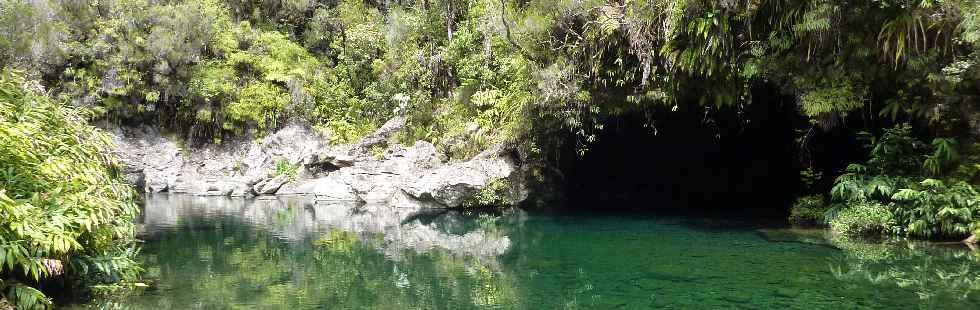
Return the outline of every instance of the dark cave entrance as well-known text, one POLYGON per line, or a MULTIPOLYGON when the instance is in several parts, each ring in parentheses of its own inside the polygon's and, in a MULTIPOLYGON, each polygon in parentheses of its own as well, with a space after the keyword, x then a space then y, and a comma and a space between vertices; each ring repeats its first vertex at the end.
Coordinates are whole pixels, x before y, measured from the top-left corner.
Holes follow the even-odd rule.
MULTIPOLYGON (((805 190, 799 179, 803 166, 798 139, 810 126, 806 119, 798 115, 795 99, 768 88, 753 89, 754 103, 739 112, 733 108, 714 111, 706 118, 705 109, 700 107, 685 110, 683 106, 694 107, 698 105, 682 105, 675 111, 665 107, 653 112, 656 134, 642 115, 622 115, 609 118, 595 141, 584 156, 575 155, 571 148, 565 150, 559 165, 564 174, 563 181, 565 205, 576 209, 594 211, 664 212, 711 216, 732 216, 786 218, 793 201, 805 190)), ((821 158, 815 165, 817 170, 835 173, 856 155, 851 133, 817 131, 809 140, 809 158, 821 158)), ((825 182, 816 186, 829 188, 832 183, 825 182)))

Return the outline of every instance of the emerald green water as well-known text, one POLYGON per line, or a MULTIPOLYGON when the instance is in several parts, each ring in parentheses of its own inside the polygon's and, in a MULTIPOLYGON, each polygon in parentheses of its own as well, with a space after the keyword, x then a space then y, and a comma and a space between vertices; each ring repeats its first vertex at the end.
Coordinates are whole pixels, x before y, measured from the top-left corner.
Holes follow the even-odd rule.
POLYGON ((867 244, 837 240, 824 241, 817 231, 799 235, 762 229, 758 224, 681 217, 572 214, 562 215, 534 215, 515 210, 494 214, 464 214, 453 212, 425 214, 388 210, 382 207, 314 204, 301 199, 261 201, 165 196, 149 197, 143 217, 145 279, 152 287, 99 305, 135 309, 646 309, 650 308, 697 309, 980 309, 980 255, 959 246, 940 247, 917 244, 867 244))

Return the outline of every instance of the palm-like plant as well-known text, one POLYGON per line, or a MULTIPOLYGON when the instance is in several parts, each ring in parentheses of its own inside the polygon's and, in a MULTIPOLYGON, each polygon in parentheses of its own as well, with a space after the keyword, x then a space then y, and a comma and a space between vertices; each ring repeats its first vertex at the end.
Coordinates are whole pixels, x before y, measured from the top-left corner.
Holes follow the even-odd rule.
POLYGON ((133 259, 134 226, 132 222, 138 209, 133 200, 133 191, 123 180, 115 168, 116 160, 110 153, 111 141, 108 135, 87 124, 80 112, 49 99, 16 72, 7 70, 0 73, 0 182, 0 278, 0 295, 23 309, 43 308, 51 302, 35 285, 47 279, 58 277, 92 283, 115 281, 134 277, 139 270, 133 259))

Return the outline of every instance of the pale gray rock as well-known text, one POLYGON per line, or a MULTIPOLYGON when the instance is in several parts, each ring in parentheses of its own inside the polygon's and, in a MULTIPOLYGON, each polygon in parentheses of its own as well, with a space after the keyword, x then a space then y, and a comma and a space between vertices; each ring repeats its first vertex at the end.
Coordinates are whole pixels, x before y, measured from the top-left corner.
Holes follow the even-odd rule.
POLYGON ((517 166, 510 160, 502 156, 488 153, 480 155, 469 161, 450 164, 424 174, 418 181, 405 184, 403 191, 415 199, 431 201, 446 207, 460 207, 466 199, 478 193, 494 180, 503 179, 512 179, 518 171, 517 166))
POLYGON ((382 202, 390 200, 393 194, 406 182, 417 180, 425 171, 442 165, 437 159, 435 148, 431 143, 421 141, 406 149, 400 145, 396 144, 390 146, 382 159, 364 156, 356 159, 354 166, 342 168, 330 173, 329 177, 334 177, 350 186, 361 199, 367 201, 382 202))
POLYGON ((274 194, 289 180, 287 175, 280 175, 275 177, 267 179, 256 184, 252 188, 255 194, 260 195, 270 195, 274 194))
POLYGON ((357 147, 357 152, 366 152, 371 147, 385 143, 394 135, 394 133, 403 128, 407 122, 407 117, 403 115, 399 115, 390 119, 377 130, 362 139, 357 147))
POLYGON ((311 175, 316 176, 338 170, 342 168, 354 166, 355 162, 355 158, 347 154, 347 151, 342 148, 324 148, 308 153, 302 160, 302 164, 306 171, 310 172, 311 175))
POLYGON ((283 195, 314 195, 317 201, 361 201, 361 198, 357 195, 352 187, 335 176, 331 175, 326 177, 302 181, 292 186, 283 188, 276 194, 283 195))
MULTIPOLYGON (((163 137, 156 131, 147 127, 133 128, 116 128, 109 131, 116 134, 118 148, 127 180, 149 192, 170 192, 204 196, 311 195, 326 201, 366 201, 378 206, 388 204, 404 208, 434 208, 457 207, 467 198, 477 193, 493 181, 502 178, 515 179, 518 169, 512 161, 498 155, 496 148, 469 161, 446 164, 440 160, 435 146, 425 141, 419 141, 410 146, 388 143, 392 135, 404 126, 405 116, 397 116, 356 145, 329 145, 329 139, 307 125, 291 124, 258 140, 246 138, 225 141, 219 145, 208 144, 181 151, 178 144, 163 137), (284 176, 269 177, 280 160, 296 167, 295 179, 291 181, 284 176), (365 152, 365 148, 383 143, 386 152, 379 154, 365 152)), ((479 126, 474 123, 467 126, 467 132, 479 131, 479 126)))
POLYGON ((133 184, 148 192, 160 192, 167 191, 175 182, 178 177, 183 161, 180 150, 176 143, 162 137, 158 130, 145 126, 133 128, 113 128, 106 130, 113 134, 116 147, 115 153, 120 157, 125 178, 133 184))

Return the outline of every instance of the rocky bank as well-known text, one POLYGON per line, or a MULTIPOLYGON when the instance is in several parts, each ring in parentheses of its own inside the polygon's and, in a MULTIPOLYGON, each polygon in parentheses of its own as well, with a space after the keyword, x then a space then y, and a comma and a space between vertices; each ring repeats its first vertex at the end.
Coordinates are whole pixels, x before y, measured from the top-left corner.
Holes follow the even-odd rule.
POLYGON ((467 199, 486 189, 491 182, 506 184, 497 194, 506 196, 508 201, 521 202, 527 195, 520 166, 496 146, 469 160, 453 162, 441 159, 432 143, 419 141, 410 146, 391 142, 391 136, 405 124, 404 118, 396 117, 376 131, 355 144, 331 145, 328 138, 306 124, 296 123, 284 127, 260 139, 244 139, 199 147, 185 147, 179 141, 164 136, 156 129, 148 126, 106 128, 113 134, 126 178, 133 184, 148 193, 165 192, 205 196, 232 196, 239 197, 301 195, 314 197, 318 201, 346 201, 418 208, 450 208, 463 206, 467 199))

